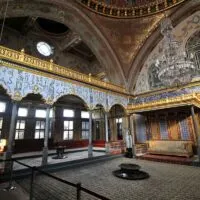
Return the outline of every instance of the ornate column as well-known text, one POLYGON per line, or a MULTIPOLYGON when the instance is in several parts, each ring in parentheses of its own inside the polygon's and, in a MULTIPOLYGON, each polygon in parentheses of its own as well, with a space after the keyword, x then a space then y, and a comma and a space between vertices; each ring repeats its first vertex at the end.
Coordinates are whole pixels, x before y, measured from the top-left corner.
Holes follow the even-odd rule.
POLYGON ((10 124, 9 133, 7 141, 7 148, 6 155, 6 159, 11 159, 12 157, 13 143, 14 145, 15 132, 16 120, 18 108, 18 101, 16 101, 14 100, 13 102, 11 115, 11 119, 10 124))
POLYGON ((89 110, 89 137, 88 152, 88 156, 89 158, 93 156, 93 152, 92 139, 92 110, 89 110))
POLYGON ((50 105, 48 105, 46 110, 46 114, 45 127, 44 142, 43 152, 42 159, 42 164, 43 166, 48 164, 48 144, 49 132, 50 116, 49 117, 50 113, 50 105))
POLYGON ((106 137, 105 149, 106 153, 109 153, 109 141, 108 128, 108 112, 105 112, 105 139, 106 137))
POLYGON ((199 129, 199 125, 196 118, 194 110, 194 108, 195 107, 191 106, 191 112, 193 121, 195 134, 197 138, 197 150, 199 161, 200 163, 200 138, 199 129))

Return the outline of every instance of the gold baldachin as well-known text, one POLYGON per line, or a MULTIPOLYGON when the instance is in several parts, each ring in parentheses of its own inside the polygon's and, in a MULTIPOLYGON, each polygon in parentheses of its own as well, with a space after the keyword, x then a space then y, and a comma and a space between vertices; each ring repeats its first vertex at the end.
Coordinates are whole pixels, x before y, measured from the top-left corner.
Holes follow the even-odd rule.
POLYGON ((124 87, 119 86, 109 83, 102 81, 91 76, 90 74, 88 75, 72 70, 68 68, 57 65, 53 63, 53 61, 48 62, 34 57, 29 55, 25 54, 23 49, 21 52, 20 52, 1 46, 0 47, 0 58, 12 61, 35 69, 40 70, 57 75, 68 78, 88 84, 107 89, 113 91, 121 93, 128 94, 127 93, 124 87))
POLYGON ((133 18, 145 16, 157 13, 165 10, 175 6, 186 1, 188 0, 172 0, 170 3, 168 0, 158 1, 139 6, 134 6, 130 7, 126 6, 122 7, 118 7, 111 5, 105 4, 107 3, 100 2, 97 0, 77 0, 78 4, 79 3, 90 10, 99 14, 104 15, 109 17, 120 18, 133 18))
POLYGON ((155 110, 163 109, 167 108, 184 106, 191 105, 193 105, 200 108, 200 94, 194 93, 190 94, 189 94, 176 97, 172 98, 167 98, 156 101, 134 105, 128 105, 127 109, 129 113, 137 112, 141 112, 155 110))

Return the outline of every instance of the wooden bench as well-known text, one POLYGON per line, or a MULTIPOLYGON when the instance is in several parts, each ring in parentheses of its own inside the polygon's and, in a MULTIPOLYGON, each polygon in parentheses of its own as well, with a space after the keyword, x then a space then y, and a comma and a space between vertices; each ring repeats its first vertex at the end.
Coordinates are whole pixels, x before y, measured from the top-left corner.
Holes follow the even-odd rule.
POLYGON ((152 140, 148 142, 148 150, 147 152, 151 154, 169 155, 180 156, 189 157, 193 155, 192 144, 194 144, 190 141, 181 141, 157 140, 152 140))

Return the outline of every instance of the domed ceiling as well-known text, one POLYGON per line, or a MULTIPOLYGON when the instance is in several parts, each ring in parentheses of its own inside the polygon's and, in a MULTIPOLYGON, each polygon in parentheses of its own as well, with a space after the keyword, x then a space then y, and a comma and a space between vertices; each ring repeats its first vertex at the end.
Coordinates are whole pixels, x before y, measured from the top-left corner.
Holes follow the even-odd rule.
POLYGON ((177 5, 188 0, 78 0, 76 1, 80 3, 91 10, 100 14, 101 14, 112 17, 121 18, 129 18, 140 17, 149 15, 160 12, 177 5))
MULTIPOLYGON (((109 81, 116 84, 124 85, 128 88, 132 88, 147 56, 162 38, 158 27, 160 22, 165 15, 170 16, 175 26, 185 17, 198 8, 199 1, 183 0, 93 0, 65 0, 61 1, 51 0, 35 0, 33 1, 27 0, 21 1, 9 1, 7 16, 5 26, 10 34, 10 29, 16 30, 11 38, 4 30, 2 44, 6 46, 6 40, 16 47, 9 46, 7 47, 19 50, 24 47, 26 53, 35 56, 39 56, 36 48, 36 43, 38 40, 46 42, 50 45, 45 44, 47 49, 52 46, 51 56, 43 57, 47 60, 53 59, 54 63, 64 66, 72 66, 72 69, 77 70, 83 73, 101 76, 105 74, 109 81), (26 40, 20 40, 20 38, 26 38, 26 40), (164 12, 160 11, 167 10, 164 12)), ((0 3, 2 10, 5 10, 6 5, 4 1, 0 3)))
POLYGON ((153 4, 157 2, 163 2, 163 0, 96 0, 99 2, 105 3, 105 4, 113 6, 122 7, 140 6, 142 5, 153 4))
MULTIPOLYGON (((22 17, 6 18, 5 23, 5 28, 1 43, 3 45, 9 48, 17 50, 24 48, 26 53, 33 56, 38 57, 41 59, 49 61, 51 59, 53 59, 54 63, 64 66, 66 66, 86 74, 92 73, 93 75, 97 75, 102 72, 104 72, 104 68, 100 66, 98 62, 96 57, 91 50, 81 38, 77 33, 73 32, 70 28, 63 24, 55 21, 40 17, 28 17, 22 17), (19 38, 13 41, 12 33, 19 38)), ((0 19, 0 28, 3 23, 3 19, 0 19)))

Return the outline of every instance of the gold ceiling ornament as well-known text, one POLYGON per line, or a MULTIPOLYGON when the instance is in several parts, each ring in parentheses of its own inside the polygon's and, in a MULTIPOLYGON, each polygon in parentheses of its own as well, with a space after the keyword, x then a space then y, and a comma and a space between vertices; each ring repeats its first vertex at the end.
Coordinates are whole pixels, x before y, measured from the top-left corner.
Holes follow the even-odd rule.
POLYGON ((129 114, 130 113, 139 112, 143 112, 157 110, 163 109, 176 107, 187 106, 193 105, 199 108, 200 108, 200 94, 196 93, 192 93, 192 94, 181 95, 181 96, 170 98, 161 99, 157 101, 147 102, 149 103, 143 103, 135 105, 128 105, 127 109, 129 114))
POLYGON ((108 17, 121 18, 134 18, 146 16, 154 14, 160 12, 178 5, 188 0, 161 0, 152 2, 142 5, 135 5, 129 6, 131 5, 117 6, 109 4, 108 4, 98 0, 75 0, 79 3, 90 10, 99 14, 104 15, 108 17))
POLYGON ((125 87, 120 86, 106 82, 100 80, 96 78, 90 74, 88 75, 72 70, 66 67, 63 67, 53 63, 52 59, 50 62, 42 60, 32 56, 25 54, 24 50, 20 52, 1 46, 0 47, 0 59, 14 62, 15 63, 21 64, 30 68, 43 72, 56 75, 76 81, 80 82, 94 86, 104 89, 112 91, 123 94, 127 94, 125 87))

